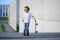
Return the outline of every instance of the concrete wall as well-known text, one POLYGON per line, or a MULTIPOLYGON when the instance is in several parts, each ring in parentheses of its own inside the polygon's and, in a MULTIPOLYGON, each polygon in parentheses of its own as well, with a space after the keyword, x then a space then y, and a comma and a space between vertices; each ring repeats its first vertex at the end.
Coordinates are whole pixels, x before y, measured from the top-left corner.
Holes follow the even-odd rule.
POLYGON ((10 10, 9 21, 10 26, 15 30, 16 30, 16 22, 17 24, 16 19, 16 0, 14 0, 14 2, 10 4, 10 10))
POLYGON ((55 20, 60 20, 60 0, 44 0, 44 8, 43 13, 44 11, 43 16, 44 19, 55 20))
POLYGON ((43 13, 43 32, 60 32, 60 0, 44 0, 43 13))
MULTIPOLYGON (((31 10, 29 11, 33 13, 32 14, 36 17, 37 21, 37 22, 39 25, 37 27, 37 31, 40 32, 60 32, 60 0, 20 0, 20 31, 22 34, 24 27, 24 26, 21 20, 22 20, 22 16, 24 12, 24 10, 23 12, 24 6, 28 5, 30 8, 31 10)), ((35 32, 34 20, 32 19, 31 18, 30 28, 30 32, 35 32)))

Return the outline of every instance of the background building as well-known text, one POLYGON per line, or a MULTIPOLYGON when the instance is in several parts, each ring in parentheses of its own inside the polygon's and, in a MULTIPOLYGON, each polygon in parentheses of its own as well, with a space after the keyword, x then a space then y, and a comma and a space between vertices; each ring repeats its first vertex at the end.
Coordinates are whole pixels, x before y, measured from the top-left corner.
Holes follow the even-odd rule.
MULTIPOLYGON (((37 20, 38 25, 37 25, 36 29, 39 33, 43 32, 41 33, 51 33, 60 32, 60 0, 12 0, 14 1, 10 4, 9 17, 9 23, 12 28, 16 31, 16 27, 18 23, 19 25, 19 30, 20 28, 19 32, 22 33, 24 28, 24 26, 22 20, 22 16, 24 12, 24 6, 28 5, 30 8, 30 12, 34 15, 37 20)), ((30 28, 29 28, 31 33, 34 33, 35 31, 35 23, 33 19, 31 19, 30 28)))

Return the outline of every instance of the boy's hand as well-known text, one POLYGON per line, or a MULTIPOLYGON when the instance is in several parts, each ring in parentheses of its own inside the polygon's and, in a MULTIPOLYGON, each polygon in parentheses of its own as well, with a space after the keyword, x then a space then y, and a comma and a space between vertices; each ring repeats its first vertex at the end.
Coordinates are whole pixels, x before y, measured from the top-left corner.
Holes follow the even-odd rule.
POLYGON ((32 18, 36 21, 35 17, 33 15, 32 18))
POLYGON ((24 20, 21 21, 24 22, 24 20))
POLYGON ((36 18, 35 21, 36 23, 36 18))

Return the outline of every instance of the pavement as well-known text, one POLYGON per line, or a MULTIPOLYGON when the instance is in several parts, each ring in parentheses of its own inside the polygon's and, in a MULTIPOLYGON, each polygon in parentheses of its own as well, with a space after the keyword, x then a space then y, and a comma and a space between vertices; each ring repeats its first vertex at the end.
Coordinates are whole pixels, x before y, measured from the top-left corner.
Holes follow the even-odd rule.
POLYGON ((4 24, 7 34, 9 32, 15 32, 9 24, 4 24))
POLYGON ((30 36, 23 36, 23 33, 21 33, 13 31, 13 30, 8 24, 4 24, 7 31, 8 32, 0 32, 0 40, 60 40, 60 33, 35 33, 37 34, 33 33, 30 33, 30 36))
POLYGON ((54 34, 50 33, 40 33, 36 34, 34 33, 30 33, 30 36, 23 36, 23 33, 14 32, 10 33, 9 31, 9 33, 5 32, 1 33, 0 34, 0 40, 60 40, 60 33, 52 33, 54 34))
POLYGON ((0 39, 1 40, 60 40, 60 38, 32 38, 30 39, 0 39))

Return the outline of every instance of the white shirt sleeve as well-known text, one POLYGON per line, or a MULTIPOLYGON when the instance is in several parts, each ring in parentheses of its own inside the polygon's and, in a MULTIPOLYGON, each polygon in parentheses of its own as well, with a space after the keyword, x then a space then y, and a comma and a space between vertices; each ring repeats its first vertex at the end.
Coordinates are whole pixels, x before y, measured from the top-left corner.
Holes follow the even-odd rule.
POLYGON ((33 16, 30 12, 30 16, 32 17, 33 16))

